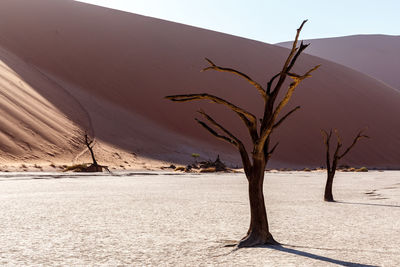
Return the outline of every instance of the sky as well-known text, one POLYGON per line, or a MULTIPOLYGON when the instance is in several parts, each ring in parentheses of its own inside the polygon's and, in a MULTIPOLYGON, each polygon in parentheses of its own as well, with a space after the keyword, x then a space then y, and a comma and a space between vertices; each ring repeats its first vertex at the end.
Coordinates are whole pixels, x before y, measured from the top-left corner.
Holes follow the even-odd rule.
POLYGON ((275 43, 293 40, 295 31, 304 19, 309 19, 302 32, 302 39, 324 38, 360 34, 379 34, 400 35, 400 0, 270 0, 163 0, 79 0, 79 1, 162 19, 235 35, 268 43, 275 43))

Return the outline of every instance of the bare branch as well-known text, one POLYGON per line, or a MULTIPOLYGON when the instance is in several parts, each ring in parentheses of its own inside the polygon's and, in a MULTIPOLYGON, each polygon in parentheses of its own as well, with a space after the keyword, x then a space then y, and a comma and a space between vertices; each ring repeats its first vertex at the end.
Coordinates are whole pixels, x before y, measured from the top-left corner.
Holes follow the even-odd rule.
POLYGON ((256 88, 264 99, 265 100, 266 100, 268 96, 263 88, 260 84, 256 82, 247 75, 241 72, 231 68, 227 68, 218 66, 211 61, 210 59, 206 58, 205 59, 209 62, 210 66, 203 69, 202 71, 213 70, 219 71, 222 72, 229 72, 239 76, 242 78, 244 78, 246 80, 256 88))
MULTIPOLYGON (((266 117, 269 112, 271 112, 271 108, 277 97, 285 81, 289 71, 294 65, 297 59, 302 52, 308 45, 301 44, 299 49, 296 47, 300 33, 303 27, 307 20, 304 20, 298 29, 297 28, 296 36, 289 54, 283 66, 282 70, 279 75, 275 75, 271 80, 267 88, 267 92, 269 96, 269 101, 273 104, 271 105, 265 105, 264 114, 264 118, 266 117), (275 86, 273 91, 271 91, 272 81, 277 78, 278 77, 280 78, 275 86)), ((272 127, 278 114, 274 112, 272 120, 263 120, 260 131, 262 136, 263 136, 262 141, 265 141, 266 136, 264 135, 269 135, 272 129, 272 127)), ((288 92, 292 91, 293 91, 299 82, 299 81, 295 80, 295 82, 290 85, 288 92)), ((288 102, 291 96, 291 92, 289 95, 289 98, 285 99, 284 104, 278 109, 278 113, 283 106, 288 102)), ((307 74, 311 73, 309 71, 307 74)), ((288 93, 286 94, 288 97, 288 93)))
POLYGON ((260 135, 261 137, 261 142, 265 142, 266 138, 269 136, 273 129, 276 120, 278 115, 281 110, 289 101, 294 91, 298 84, 299 84, 300 80, 298 80, 291 83, 287 92, 285 96, 278 105, 273 112, 273 114, 268 124, 263 127, 262 127, 260 135))
POLYGON ((300 55, 309 45, 310 44, 304 44, 303 41, 302 41, 298 50, 297 51, 297 52, 291 61, 288 67, 287 68, 287 72, 289 72, 292 68, 294 65, 296 61, 300 55))
POLYGON ((311 77, 311 73, 320 67, 320 65, 317 65, 301 76, 296 74, 288 74, 293 80, 294 81, 290 84, 286 94, 278 105, 273 112, 273 114, 271 118, 268 122, 264 122, 262 123, 260 136, 261 137, 260 142, 265 142, 266 138, 270 135, 273 129, 274 125, 279 113, 286 105, 289 101, 293 95, 294 91, 300 82, 306 78, 311 77))
POLYGON ((278 141, 268 153, 268 158, 270 158, 278 146, 279 144, 279 143, 278 141))
POLYGON ((231 138, 234 142, 231 142, 237 146, 242 142, 230 132, 225 128, 214 120, 212 117, 207 114, 202 110, 201 110, 197 112, 199 113, 210 122, 219 129, 221 130, 231 138))
POLYGON ((210 127, 205 123, 197 119, 195 120, 199 123, 212 134, 219 139, 226 141, 234 145, 239 150, 242 160, 242 161, 246 174, 250 174, 249 173, 251 169, 251 163, 246 150, 245 147, 242 142, 225 128, 214 120, 214 119, 204 112, 205 111, 200 110, 199 113, 211 123, 219 129, 229 136, 230 137, 224 136, 219 134, 210 127))
POLYGON ((95 140, 89 140, 89 138, 87 134, 85 132, 85 137, 84 135, 85 139, 85 142, 86 146, 90 147, 94 141, 95 140))
POLYGON ((332 134, 332 128, 329 133, 328 135, 328 132, 322 129, 321 128, 321 133, 324 139, 324 142, 326 146, 326 162, 327 168, 330 172, 331 171, 330 154, 330 141, 332 134))
POLYGON ((252 114, 237 106, 223 99, 216 96, 204 93, 205 94, 194 94, 180 95, 176 95, 166 96, 165 98, 170 100, 172 101, 183 102, 195 100, 210 100, 210 101, 218 104, 222 104, 228 107, 235 112, 244 116, 250 121, 256 123, 256 117, 252 114))
POLYGON ((371 138, 368 136, 363 134, 363 131, 365 130, 361 130, 356 136, 353 141, 351 145, 339 156, 337 157, 340 159, 344 157, 355 145, 360 139, 365 138, 371 138))
POLYGON ((267 88, 266 91, 267 95, 270 95, 271 91, 271 88, 272 84, 276 78, 280 76, 281 74, 282 73, 278 73, 274 75, 267 84, 267 88))
POLYGON ((304 75, 300 76, 296 74, 288 74, 294 81, 291 83, 284 97, 278 105, 274 112, 274 121, 281 110, 289 101, 296 88, 300 82, 306 78, 311 77, 311 73, 320 67, 320 65, 317 65, 311 69, 306 73, 304 75))
POLYGON ((289 73, 288 71, 287 75, 291 78, 296 81, 297 80, 301 81, 307 78, 311 77, 311 73, 319 68, 322 65, 317 65, 315 66, 308 71, 303 75, 299 75, 294 73, 289 73))
POLYGON ((305 48, 304 47, 301 51, 299 50, 301 49, 296 48, 299 36, 302 29, 307 20, 304 20, 300 26, 297 30, 296 34, 295 39, 293 42, 293 44, 289 54, 284 64, 281 72, 280 73, 279 80, 272 93, 272 98, 275 99, 279 93, 280 90, 286 78, 287 72, 291 69, 288 69, 289 66, 292 67, 300 54, 305 48), (295 55, 296 55, 296 59, 293 62, 293 64, 291 64, 292 60, 295 55), (298 51, 300 51, 301 52, 297 53, 296 52, 298 51))
POLYGON ((325 130, 321 130, 321 132, 324 138, 324 142, 326 146, 326 152, 327 150, 326 159, 328 172, 334 172, 336 169, 338 161, 346 155, 355 145, 361 138, 370 138, 366 135, 362 134, 364 130, 362 130, 357 134, 352 143, 341 155, 339 155, 341 147, 342 147, 342 141, 340 136, 337 130, 335 128, 335 134, 337 138, 337 143, 335 151, 333 157, 332 163, 331 164, 330 158, 330 154, 329 150, 330 148, 330 144, 329 142, 331 138, 332 134, 332 130, 330 130, 329 135, 325 130))
POLYGON ((340 146, 342 145, 342 141, 337 129, 334 130, 334 131, 337 138, 337 143, 341 145, 340 146))
POLYGON ((329 144, 331 136, 332 136, 332 129, 331 129, 328 135, 328 132, 322 129, 320 130, 322 135, 324 139, 324 143, 327 144, 329 144))
POLYGON ((218 139, 225 141, 234 145, 234 146, 238 146, 237 145, 234 140, 231 139, 225 136, 219 134, 210 127, 205 123, 204 122, 197 119, 195 119, 196 121, 218 139))
POLYGON ((278 122, 274 124, 273 128, 277 128, 280 124, 292 114, 299 109, 300 109, 300 106, 298 106, 296 107, 290 111, 278 121, 278 122))
POLYGON ((237 106, 225 100, 213 95, 205 94, 189 94, 185 95, 176 95, 166 96, 165 98, 173 101, 182 102, 197 100, 209 100, 215 103, 224 105, 228 107, 233 111, 239 115, 239 116, 244 122, 249 131, 251 137, 254 143, 257 138, 258 140, 257 125, 257 121, 256 117, 252 114, 237 106))
POLYGON ((337 144, 336 149, 334 153, 333 159, 333 163, 332 166, 336 166, 337 164, 338 159, 340 159, 338 155, 341 147, 342 147, 342 143, 341 138, 336 128, 334 131, 337 138, 337 144))
POLYGON ((97 162, 95 158, 93 150, 93 146, 90 146, 93 144, 94 140, 95 139, 91 140, 90 141, 88 136, 86 132, 84 136, 85 138, 85 143, 87 147, 90 152, 93 162, 94 165, 97 166, 98 166, 97 162))
POLYGON ((282 73, 286 73, 288 67, 291 61, 295 54, 295 53, 298 49, 296 48, 299 36, 302 29, 304 25, 307 21, 308 20, 304 20, 300 26, 297 30, 296 34, 295 39, 293 42, 291 50, 287 59, 286 60, 282 70, 282 73))

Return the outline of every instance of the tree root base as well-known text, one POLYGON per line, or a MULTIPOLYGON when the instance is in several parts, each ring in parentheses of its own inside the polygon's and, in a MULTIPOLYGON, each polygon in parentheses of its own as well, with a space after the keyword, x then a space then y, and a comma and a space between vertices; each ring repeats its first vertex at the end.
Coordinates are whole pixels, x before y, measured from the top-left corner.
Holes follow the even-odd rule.
POLYGON ((277 246, 281 245, 280 243, 275 240, 271 234, 267 235, 269 236, 264 236, 252 234, 250 234, 242 239, 238 244, 237 247, 240 248, 247 247, 264 246, 269 245, 273 246, 277 246))

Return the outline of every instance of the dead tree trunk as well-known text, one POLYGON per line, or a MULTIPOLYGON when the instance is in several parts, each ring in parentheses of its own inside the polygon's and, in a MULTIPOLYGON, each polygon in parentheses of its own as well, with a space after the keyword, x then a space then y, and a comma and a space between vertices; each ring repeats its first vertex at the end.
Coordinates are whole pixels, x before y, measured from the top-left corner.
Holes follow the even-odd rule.
POLYGON ((98 164, 95 158, 92 146, 91 146, 93 142, 93 140, 90 140, 89 142, 88 136, 89 135, 85 134, 85 143, 87 147, 90 152, 92 158, 93 164, 93 165, 98 166, 98 164))
POLYGON ((325 187, 324 197, 324 201, 330 202, 334 202, 333 194, 332 192, 333 182, 338 163, 338 161, 346 155, 355 145, 361 138, 370 138, 367 136, 362 134, 363 132, 362 130, 357 134, 352 143, 341 155, 340 152, 342 145, 341 139, 336 129, 335 132, 337 139, 337 143, 335 151, 333 155, 332 161, 331 162, 330 147, 330 142, 332 135, 332 129, 328 132, 324 130, 321 130, 324 139, 324 143, 326 147, 326 155, 327 175, 327 179, 325 187))
POLYGON ((261 160, 252 164, 254 164, 253 172, 254 172, 249 180, 248 186, 250 207, 250 225, 246 236, 239 242, 239 247, 249 246, 253 246, 259 244, 279 244, 274 239, 270 232, 268 222, 263 190, 264 174, 265 164, 265 160, 261 160))
POLYGON ((327 179, 325 188, 324 199, 325 201, 332 202, 334 201, 332 192, 333 180, 335 173, 334 171, 328 171, 327 175, 327 179))
POLYGON ((93 163, 89 166, 84 169, 85 172, 102 172, 104 167, 107 171, 109 171, 107 167, 108 166, 102 166, 97 163, 93 150, 93 146, 92 145, 94 140, 89 140, 88 136, 89 135, 85 134, 85 143, 87 147, 90 152, 92 159, 93 163))
POLYGON ((259 120, 251 113, 219 97, 205 93, 199 94, 173 95, 165 97, 173 101, 182 102, 198 100, 208 100, 215 103, 225 105, 238 115, 244 123, 247 128, 252 141, 252 153, 249 155, 241 140, 236 137, 202 110, 199 111, 202 117, 214 127, 212 127, 203 121, 196 119, 196 121, 217 138, 225 141, 235 146, 240 153, 243 165, 248 182, 250 209, 250 225, 246 236, 239 242, 238 247, 247 247, 265 244, 276 244, 269 229, 263 191, 264 175, 265 167, 269 159, 276 148, 277 144, 269 151, 270 136, 275 129, 294 112, 301 107, 296 107, 278 120, 278 116, 289 101, 293 94, 295 89, 301 81, 311 76, 311 73, 317 69, 319 65, 312 68, 303 75, 294 74, 291 70, 299 56, 309 45, 302 42, 298 48, 297 46, 298 38, 302 28, 306 21, 303 21, 297 32, 293 45, 282 69, 270 79, 265 88, 245 74, 239 71, 229 68, 218 66, 210 60, 206 58, 210 65, 202 70, 205 71, 212 70, 233 73, 253 85, 259 92, 265 103, 263 117, 259 120), (288 87, 286 92, 281 100, 276 103, 277 97, 287 77, 289 77, 293 80, 288 87))

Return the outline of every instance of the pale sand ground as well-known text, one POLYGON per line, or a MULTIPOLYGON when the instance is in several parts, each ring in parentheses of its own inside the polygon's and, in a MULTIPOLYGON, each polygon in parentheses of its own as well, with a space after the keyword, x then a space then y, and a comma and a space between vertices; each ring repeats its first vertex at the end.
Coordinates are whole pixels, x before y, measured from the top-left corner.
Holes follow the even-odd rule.
POLYGON ((0 265, 11 265, 165 265, 288 266, 324 266, 361 264, 383 266, 399 266, 400 195, 399 172, 338 173, 335 183, 334 193, 339 203, 326 203, 321 200, 325 176, 323 172, 268 173, 266 177, 266 201, 272 232, 277 240, 286 245, 282 247, 268 248, 263 247, 235 250, 225 246, 242 237, 247 230, 249 215, 246 182, 243 174, 232 174, 182 175, 152 172, 144 173, 126 173, 113 176, 103 175, 98 176, 50 173, 1 173, 0 181, 0 265), (366 194, 374 190, 374 194, 366 194))

